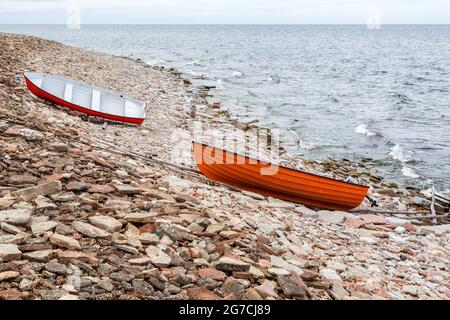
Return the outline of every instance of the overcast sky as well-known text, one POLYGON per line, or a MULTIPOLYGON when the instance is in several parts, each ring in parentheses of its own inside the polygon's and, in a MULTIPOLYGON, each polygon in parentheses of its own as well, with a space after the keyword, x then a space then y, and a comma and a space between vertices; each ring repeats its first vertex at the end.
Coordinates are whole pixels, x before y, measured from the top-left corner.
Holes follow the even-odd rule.
POLYGON ((450 0, 33 0, 0 0, 0 24, 22 24, 26 23, 65 24, 69 16, 79 9, 82 24, 115 24, 119 23, 132 24, 366 24, 369 19, 378 19, 381 24, 450 24, 450 0))

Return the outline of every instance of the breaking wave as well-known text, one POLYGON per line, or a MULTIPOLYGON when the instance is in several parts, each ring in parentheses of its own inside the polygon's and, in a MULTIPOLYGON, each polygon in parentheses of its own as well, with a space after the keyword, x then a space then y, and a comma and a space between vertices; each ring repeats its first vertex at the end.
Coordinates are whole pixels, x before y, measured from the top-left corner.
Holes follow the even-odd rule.
POLYGON ((374 132, 370 130, 369 130, 366 124, 361 124, 357 126, 354 131, 356 133, 363 134, 369 137, 375 136, 378 134, 374 132))

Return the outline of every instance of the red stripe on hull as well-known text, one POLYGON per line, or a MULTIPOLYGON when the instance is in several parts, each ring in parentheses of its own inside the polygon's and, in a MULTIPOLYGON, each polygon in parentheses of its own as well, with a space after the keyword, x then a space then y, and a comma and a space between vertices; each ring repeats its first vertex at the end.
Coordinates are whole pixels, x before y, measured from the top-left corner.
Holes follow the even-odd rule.
POLYGON ((32 93, 37 96, 43 99, 73 110, 84 113, 89 115, 103 118, 115 121, 123 122, 140 125, 143 123, 144 119, 142 118, 134 118, 128 117, 118 116, 96 111, 80 106, 73 104, 55 96, 45 91, 38 87, 27 78, 25 77, 26 82, 27 86, 32 93))

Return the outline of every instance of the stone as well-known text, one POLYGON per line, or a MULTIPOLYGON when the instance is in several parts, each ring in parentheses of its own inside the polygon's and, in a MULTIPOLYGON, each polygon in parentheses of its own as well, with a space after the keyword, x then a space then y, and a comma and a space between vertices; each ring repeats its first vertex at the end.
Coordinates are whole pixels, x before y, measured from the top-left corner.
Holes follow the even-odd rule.
POLYGON ((79 241, 70 237, 55 233, 49 237, 50 242, 56 246, 68 249, 76 249, 80 250, 81 248, 79 241))
POLYGON ((97 284, 97 286, 103 289, 108 292, 110 292, 114 289, 114 285, 112 281, 108 278, 104 278, 100 280, 99 280, 97 284))
POLYGON ((43 222, 39 222, 31 224, 31 228, 32 232, 35 236, 38 236, 43 234, 54 229, 57 225, 59 223, 52 221, 47 221, 43 222))
POLYGON ((67 191, 72 191, 79 192, 88 190, 91 186, 90 184, 82 182, 74 181, 69 183, 65 186, 65 187, 67 191))
MULTIPOLYGON (((145 280, 139 279, 134 279, 132 282, 133 287, 136 293, 137 293, 144 296, 150 296, 154 294, 154 290, 152 286, 147 282, 145 280)), ((174 290, 177 292, 179 292, 179 288, 178 290, 174 290)))
POLYGON ((7 182, 12 185, 19 185, 36 184, 38 180, 37 178, 31 175, 12 175, 7 178, 7 182))
POLYGON ((3 223, 0 223, 0 229, 8 233, 13 234, 19 234, 23 233, 23 230, 11 224, 5 222, 1 222, 3 223))
POLYGON ((249 271, 250 267, 250 264, 240 260, 228 257, 224 257, 220 258, 215 267, 220 270, 225 271, 233 272, 234 271, 249 271))
POLYGON ((338 272, 342 272, 346 270, 347 270, 347 266, 344 264, 340 262, 336 261, 328 261, 326 264, 328 269, 329 268, 332 269, 338 272))
POLYGON ((58 300, 62 300, 71 301, 79 300, 78 296, 71 294, 64 294, 66 295, 62 295, 58 300))
POLYGON ((255 279, 260 279, 265 278, 265 274, 259 269, 253 266, 251 266, 248 271, 252 276, 255 279))
POLYGON ((365 236, 361 236, 363 237, 358 238, 362 241, 368 244, 376 244, 378 241, 375 239, 371 237, 365 236))
POLYGON ((395 228, 394 231, 395 233, 400 234, 405 233, 406 231, 406 229, 404 227, 400 226, 399 226, 395 228))
POLYGON ((211 291, 205 288, 199 287, 195 287, 197 288, 189 288, 187 289, 187 293, 190 299, 195 300, 222 300, 220 297, 211 291))
POLYGON ((320 221, 332 224, 338 224, 343 223, 346 218, 347 217, 352 216, 352 215, 345 212, 338 211, 334 211, 322 210, 317 212, 318 218, 320 221))
POLYGON ((18 209, 13 209, 0 211, 0 222, 4 222, 19 225, 27 224, 31 218, 32 210, 27 208, 22 208, 18 209))
POLYGON ((281 275, 277 277, 277 281, 281 288, 283 292, 286 296, 303 297, 307 295, 307 289, 306 285, 303 284, 303 286, 298 283, 298 281, 294 281, 291 276, 287 276, 281 275))
POLYGON ((112 233, 120 231, 122 227, 122 223, 118 220, 112 217, 108 216, 93 216, 89 218, 89 222, 93 225, 102 229, 108 232, 112 233))
POLYGON ((130 274, 125 273, 125 272, 120 271, 118 272, 114 272, 110 274, 110 278, 115 281, 119 281, 130 282, 136 277, 130 274))
POLYGON ((387 224, 387 220, 384 217, 372 214, 363 214, 358 216, 360 218, 367 224, 387 224))
POLYGON ((281 268, 273 267, 268 269, 269 274, 273 275, 274 276, 289 276, 290 274, 291 273, 287 270, 281 268))
POLYGON ((342 281, 341 277, 339 275, 335 270, 328 268, 324 268, 320 270, 319 274, 324 278, 328 280, 335 281, 333 280, 342 281))
POLYGON ((28 235, 23 233, 22 234, 10 235, 12 234, 4 235, 0 236, 0 244, 15 244, 17 245, 22 243, 26 240, 28 235))
POLYGON ((403 285, 402 287, 402 291, 407 294, 418 297, 421 292, 421 288, 419 286, 411 285, 403 285))
POLYGON ((6 271, 4 272, 0 272, 0 283, 6 281, 14 280, 15 279, 20 276, 20 273, 15 271, 6 271))
POLYGON ((270 261, 274 267, 276 267, 287 270, 291 272, 294 272, 300 275, 303 273, 303 270, 299 267, 286 261, 283 259, 277 256, 271 255, 270 257, 270 261))
POLYGON ((115 188, 109 185, 91 185, 91 186, 87 191, 90 193, 97 193, 106 194, 111 193, 115 191, 115 188))
POLYGON ((155 213, 149 212, 140 212, 136 213, 130 213, 125 216, 125 219, 129 222, 140 223, 144 223, 155 222, 155 213))
POLYGON ((122 184, 117 184, 116 186, 115 184, 115 188, 120 194, 127 195, 131 195, 140 193, 143 191, 139 188, 128 185, 122 184))
POLYGON ((104 230, 87 223, 79 221, 74 221, 72 224, 73 228, 80 233, 86 236, 94 238, 108 238, 112 235, 104 230))
MULTIPOLYGON (((444 235, 450 233, 450 224, 443 224, 439 225, 427 226, 422 226, 418 227, 419 229, 434 233, 438 235, 444 235)), ((0 213, 1 215, 1 211, 0 213)))
POLYGON ((232 294, 234 295, 235 299, 241 300, 243 296, 245 293, 245 287, 242 283, 237 280, 233 278, 228 278, 223 284, 221 287, 221 290, 224 296, 226 296, 232 294))
POLYGON ((254 288, 248 288, 245 292, 244 297, 243 295, 243 300, 264 300, 258 293, 254 288))
POLYGON ((30 201, 34 199, 40 195, 43 196, 51 195, 58 192, 62 190, 62 186, 61 181, 57 180, 55 181, 51 181, 40 184, 36 186, 31 187, 19 190, 13 193, 14 196, 21 197, 21 198, 26 201, 30 201))
POLYGON ((26 140, 32 142, 36 142, 41 141, 44 139, 44 135, 40 132, 29 128, 9 128, 3 133, 6 135, 13 136, 22 137, 26 140))
POLYGON ((329 293, 333 299, 338 300, 343 300, 349 297, 349 294, 347 290, 345 290, 345 289, 341 283, 335 282, 334 282, 331 288, 330 290, 329 288, 329 293))
POLYGON ((146 252, 149 257, 152 264, 158 267, 167 267, 171 264, 171 260, 170 256, 169 256, 158 248, 152 245, 150 245, 146 250, 146 252))
POLYGON ((51 258, 53 254, 53 250, 38 250, 40 251, 35 251, 23 253, 22 258, 33 262, 48 262, 51 258))
POLYGON ((44 268, 48 271, 54 273, 58 275, 66 275, 67 273, 67 267, 63 264, 60 263, 56 261, 51 261, 47 263, 46 264, 44 268))
POLYGON ((206 230, 207 233, 218 233, 223 230, 227 226, 223 223, 219 224, 212 224, 207 227, 206 230))
POLYGON ((66 144, 57 142, 58 143, 53 143, 49 145, 49 149, 58 152, 66 152, 70 149, 69 148, 66 144))
POLYGON ((0 244, 0 262, 6 262, 16 260, 20 260, 22 256, 22 252, 19 250, 17 245, 13 244, 0 244))
POLYGON ((36 205, 36 209, 37 211, 48 210, 52 210, 57 208, 58 207, 47 198, 39 195, 36 198, 34 201, 36 205))
POLYGON ((276 286, 276 283, 272 281, 265 279, 263 283, 260 285, 254 288, 257 293, 263 298, 277 298, 279 297, 275 290, 276 286))
POLYGON ((128 260, 129 263, 133 265, 140 265, 144 266, 148 265, 151 261, 149 257, 140 257, 142 258, 137 258, 128 260))
POLYGON ((209 278, 210 278, 214 280, 221 281, 225 280, 226 276, 227 275, 223 272, 222 271, 210 268, 199 269, 198 273, 200 277, 209 278))
POLYGON ((154 245, 158 244, 160 239, 159 238, 156 234, 150 233, 141 233, 138 238, 142 243, 143 244, 147 244, 154 245))

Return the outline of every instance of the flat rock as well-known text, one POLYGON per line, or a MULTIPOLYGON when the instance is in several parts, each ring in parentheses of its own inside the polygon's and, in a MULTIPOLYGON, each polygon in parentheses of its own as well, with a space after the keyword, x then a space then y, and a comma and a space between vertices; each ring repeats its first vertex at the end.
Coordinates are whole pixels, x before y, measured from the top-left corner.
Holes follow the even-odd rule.
POLYGON ((108 232, 113 233, 121 230, 122 226, 122 223, 118 220, 112 217, 108 216, 93 216, 89 218, 89 222, 95 226, 100 228, 108 232))
POLYGON ((205 269, 200 269, 198 272, 199 276, 205 278, 209 278, 214 280, 221 281, 225 280, 226 276, 227 275, 223 272, 219 270, 210 268, 203 268, 205 269))
POLYGON ((20 260, 22 256, 22 252, 19 250, 17 245, 13 244, 0 244, 0 262, 6 262, 16 260, 20 260))
POLYGON ((12 175, 7 178, 7 182, 10 184, 15 185, 23 185, 36 184, 38 180, 35 176, 29 175, 12 175))
POLYGON ((22 258, 33 262, 48 262, 51 258, 53 254, 53 250, 41 250, 39 251, 35 251, 23 253, 22 258))
POLYGON ((128 185, 122 184, 117 184, 116 186, 115 184, 115 189, 121 194, 126 195, 130 195, 137 194, 142 192, 142 189, 128 185))
POLYGON ((111 236, 111 234, 102 229, 87 223, 79 221, 74 221, 72 224, 73 228, 80 233, 86 236, 94 238, 107 238, 111 236))
POLYGON ((111 193, 115 191, 115 188, 109 185, 92 185, 87 191, 90 193, 97 193, 106 194, 111 193))
POLYGON ((321 221, 332 224, 338 224, 343 223, 346 217, 355 217, 355 216, 346 212, 340 211, 334 211, 322 210, 317 212, 318 218, 321 221))
POLYGON ((69 182, 65 187, 67 191, 75 191, 77 192, 84 191, 88 190, 91 186, 90 184, 82 182, 74 181, 73 182, 69 182))
POLYGON ((328 268, 324 268, 320 270, 319 274, 324 278, 328 280, 335 281, 342 281, 341 277, 339 275, 335 270, 328 268))
POLYGON ((261 297, 266 298, 270 297, 271 298, 278 298, 278 295, 275 290, 276 286, 276 283, 272 281, 265 279, 263 283, 260 285, 254 288, 255 290, 261 297))
POLYGON ((286 276, 278 276, 277 279, 278 283, 280 286, 283 292, 286 296, 303 297, 307 295, 307 289, 306 285, 301 286, 298 282, 293 280, 292 277, 286 276))
POLYGON ((6 210, 0 211, 0 222, 4 222, 19 225, 27 224, 29 221, 31 217, 32 211, 31 209, 23 208, 19 208, 21 209, 16 209, 6 210))
POLYGON ((62 190, 62 186, 61 181, 57 180, 55 181, 51 181, 40 184, 39 185, 23 189, 16 191, 13 195, 20 197, 24 200, 26 201, 30 201, 34 199, 39 196, 39 195, 44 196, 50 195, 58 192, 62 190))
POLYGON ((161 250, 155 246, 150 245, 146 250, 146 252, 152 264, 158 267, 166 267, 170 265, 171 264, 171 260, 170 256, 169 256, 161 250))
POLYGON ((32 232, 35 236, 38 236, 44 234, 45 232, 53 230, 57 225, 59 223, 52 221, 46 221, 44 222, 39 222, 31 224, 31 228, 32 232))
POLYGON ((240 260, 228 257, 224 257, 220 258, 215 267, 220 270, 225 271, 233 272, 234 271, 249 271, 250 267, 250 264, 240 260))
POLYGON ((78 240, 72 238, 67 236, 55 233, 50 236, 49 239, 51 243, 59 247, 65 248, 68 249, 81 249, 81 246, 78 240))
POLYGON ((20 273, 15 271, 7 271, 3 272, 0 272, 0 283, 6 281, 14 280, 15 279, 19 276, 20 276, 20 273))
POLYGON ((143 223, 155 222, 155 213, 149 212, 138 212, 136 213, 130 213, 125 216, 125 218, 128 222, 143 223))
POLYGON ((187 289, 187 293, 190 299, 195 300, 222 300, 219 296, 214 293, 206 288, 197 287, 195 288, 189 288, 187 289))

